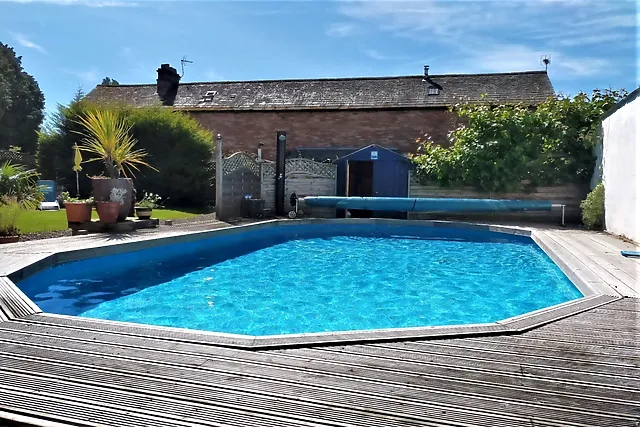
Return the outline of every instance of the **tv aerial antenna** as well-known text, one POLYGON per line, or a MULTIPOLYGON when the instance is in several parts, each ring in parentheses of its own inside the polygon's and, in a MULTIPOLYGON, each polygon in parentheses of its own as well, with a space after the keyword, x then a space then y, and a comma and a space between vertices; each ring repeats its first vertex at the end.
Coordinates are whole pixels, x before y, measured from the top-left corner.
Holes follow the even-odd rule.
POLYGON ((187 64, 191 64, 194 62, 186 59, 188 58, 186 56, 182 56, 184 57, 180 60, 181 64, 181 69, 182 73, 181 77, 184 76, 185 70, 185 65, 187 64))
POLYGON ((549 55, 542 55, 540 58, 540 64, 545 66, 545 71, 549 70, 548 69, 548 67, 551 62, 551 56, 549 55))

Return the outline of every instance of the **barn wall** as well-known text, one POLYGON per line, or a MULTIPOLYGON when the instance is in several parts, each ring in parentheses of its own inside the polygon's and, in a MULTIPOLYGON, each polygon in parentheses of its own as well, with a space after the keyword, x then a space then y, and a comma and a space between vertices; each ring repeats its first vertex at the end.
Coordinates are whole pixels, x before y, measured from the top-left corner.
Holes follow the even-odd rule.
POLYGON ((396 149, 402 153, 415 152, 417 147, 416 139, 428 132, 435 143, 447 144, 447 134, 455 125, 454 115, 443 108, 435 109, 342 110, 332 111, 321 110, 268 112, 250 111, 228 112, 191 112, 190 114, 206 128, 223 136, 225 155, 240 151, 255 153, 259 142, 264 142, 263 155, 266 160, 275 160, 276 141, 275 137, 278 130, 287 131, 287 149, 326 147, 362 147, 373 143, 396 149))

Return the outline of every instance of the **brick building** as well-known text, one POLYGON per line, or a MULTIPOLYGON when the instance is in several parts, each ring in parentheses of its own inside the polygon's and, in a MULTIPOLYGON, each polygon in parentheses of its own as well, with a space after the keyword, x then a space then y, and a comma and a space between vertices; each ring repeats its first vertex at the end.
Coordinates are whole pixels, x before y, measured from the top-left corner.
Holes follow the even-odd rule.
POLYGON ((238 151, 255 152, 260 141, 264 143, 263 156, 269 160, 275 157, 275 136, 277 130, 288 131, 287 145, 289 150, 306 157, 337 157, 374 143, 401 153, 414 152, 417 147, 415 139, 428 132, 436 143, 446 143, 446 136, 455 124, 454 116, 446 109, 459 102, 522 103, 534 105, 555 94, 546 71, 536 71, 508 73, 429 75, 427 66, 424 75, 393 77, 368 77, 323 79, 182 83, 176 69, 164 63, 158 70, 157 84, 107 86, 99 85, 87 95, 87 99, 98 102, 119 102, 141 107, 159 105, 190 113, 206 128, 224 136, 226 154, 238 151))

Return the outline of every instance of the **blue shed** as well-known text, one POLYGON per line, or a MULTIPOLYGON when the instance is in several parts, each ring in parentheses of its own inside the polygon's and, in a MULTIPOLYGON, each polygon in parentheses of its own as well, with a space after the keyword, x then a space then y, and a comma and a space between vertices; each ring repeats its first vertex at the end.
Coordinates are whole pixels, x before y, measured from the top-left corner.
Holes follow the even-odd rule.
MULTIPOLYGON (((343 196, 408 197, 408 174, 412 166, 410 160, 404 156, 393 151, 375 144, 373 144, 333 161, 337 166, 337 196, 343 196)), ((376 212, 376 216, 406 218, 406 214, 387 212, 376 212)), ((373 215, 371 211, 350 211, 353 217, 369 217, 373 215)), ((344 216, 345 212, 338 212, 338 216, 344 216)))

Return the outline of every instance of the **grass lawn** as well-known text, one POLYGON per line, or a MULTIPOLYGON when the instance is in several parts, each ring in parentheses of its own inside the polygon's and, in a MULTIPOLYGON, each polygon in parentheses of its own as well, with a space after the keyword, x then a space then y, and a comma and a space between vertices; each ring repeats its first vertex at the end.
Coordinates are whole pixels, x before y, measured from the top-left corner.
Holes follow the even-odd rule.
MULTIPOLYGON (((16 225, 22 233, 29 233, 51 231, 64 230, 68 228, 65 209, 57 211, 40 211, 36 210, 20 211, 17 216, 16 225)), ((165 209, 153 209, 153 218, 166 219, 174 219, 189 218, 197 216, 199 214, 184 211, 165 209)), ((97 219, 98 217, 94 208, 93 213, 93 218, 97 219)))

